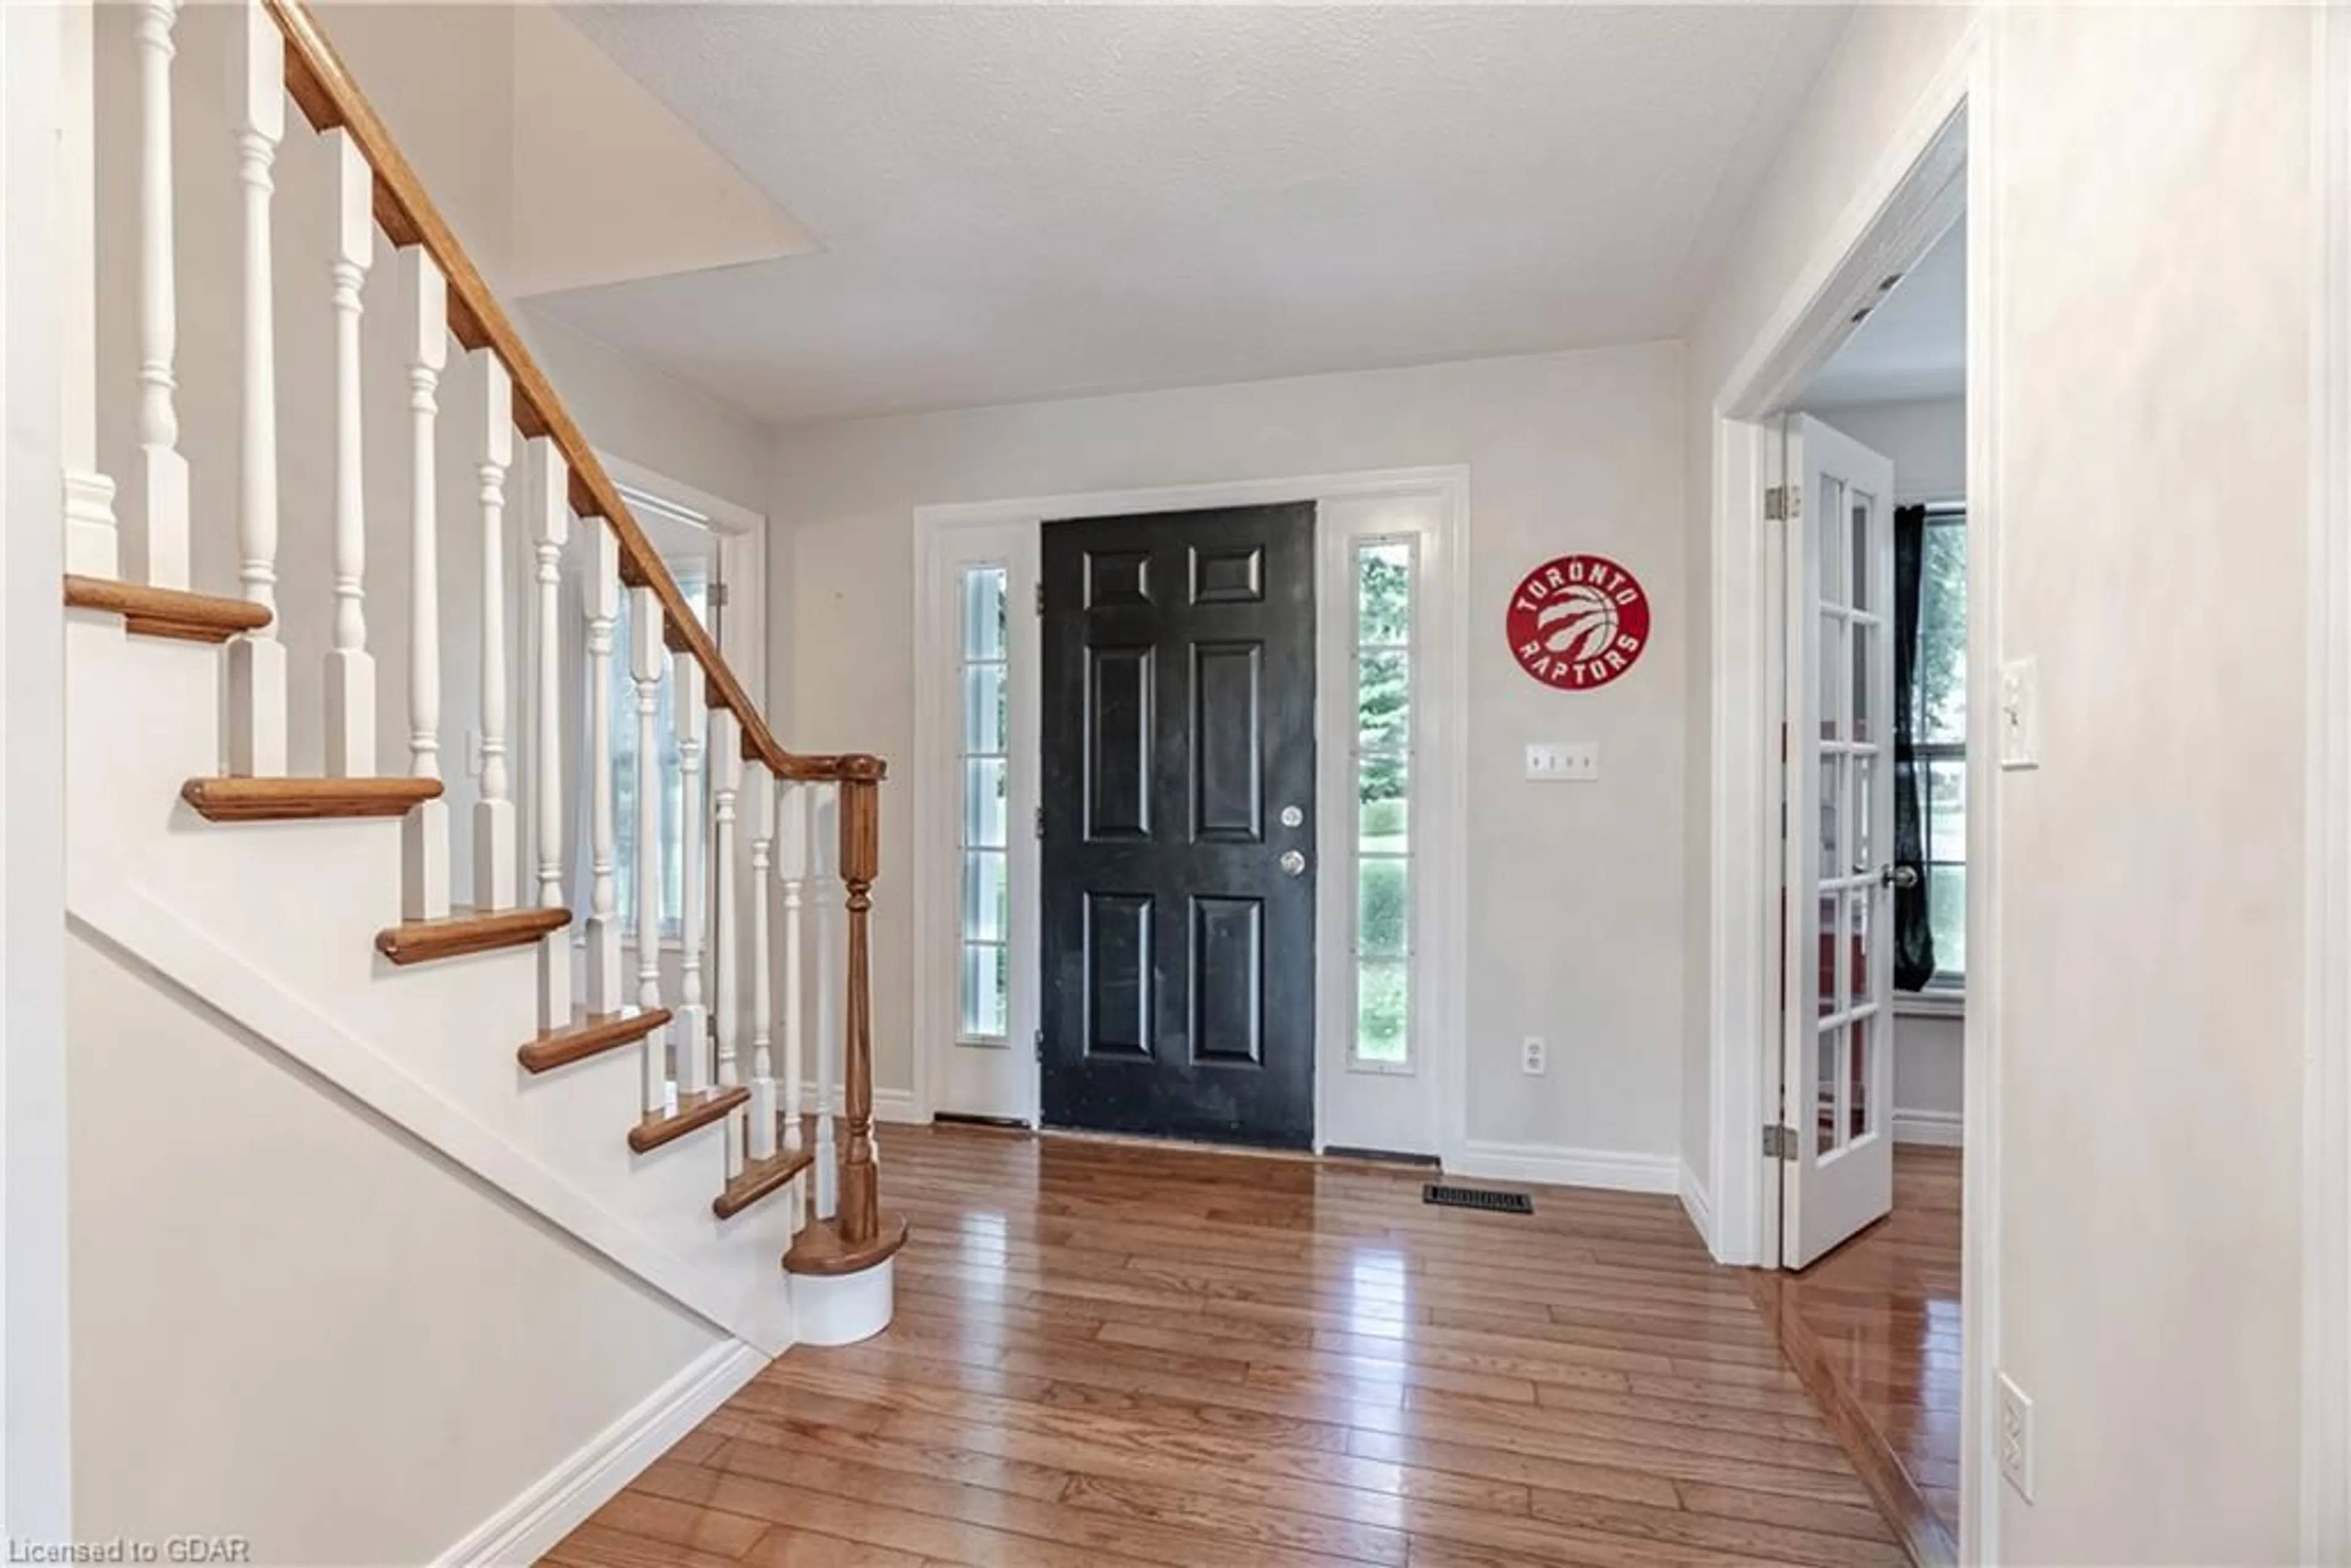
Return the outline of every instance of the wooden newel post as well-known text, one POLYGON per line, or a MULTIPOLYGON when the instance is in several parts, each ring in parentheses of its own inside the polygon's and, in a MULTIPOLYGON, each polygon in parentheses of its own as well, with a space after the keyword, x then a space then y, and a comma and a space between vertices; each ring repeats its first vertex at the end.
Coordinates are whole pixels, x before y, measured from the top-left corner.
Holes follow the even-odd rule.
POLYGON ((842 1062, 847 1141, 841 1161, 838 1227, 841 1241, 852 1247, 872 1240, 881 1228, 872 1139, 872 998, 869 931, 870 889, 879 869, 878 774, 848 779, 840 787, 840 869, 846 889, 847 929, 847 976, 842 1062))

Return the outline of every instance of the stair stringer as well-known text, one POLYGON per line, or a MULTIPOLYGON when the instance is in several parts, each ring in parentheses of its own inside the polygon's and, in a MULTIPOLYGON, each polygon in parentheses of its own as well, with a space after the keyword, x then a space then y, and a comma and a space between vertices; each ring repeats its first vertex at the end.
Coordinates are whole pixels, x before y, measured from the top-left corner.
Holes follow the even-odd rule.
POLYGON ((636 1114, 639 1066, 624 1051, 534 1079, 514 1055, 536 1030, 536 951, 524 947, 397 970, 373 951, 374 934, 399 918, 400 828, 392 820, 210 825, 179 801, 180 785, 220 768, 220 654, 206 646, 127 636, 112 617, 68 612, 67 907, 77 926, 237 1024, 651 1286, 771 1356, 794 1343, 789 1282, 777 1261, 789 1242, 787 1205, 778 1201, 719 1222, 710 1206, 724 1183, 723 1142, 714 1131, 636 1156, 624 1137, 636 1114))

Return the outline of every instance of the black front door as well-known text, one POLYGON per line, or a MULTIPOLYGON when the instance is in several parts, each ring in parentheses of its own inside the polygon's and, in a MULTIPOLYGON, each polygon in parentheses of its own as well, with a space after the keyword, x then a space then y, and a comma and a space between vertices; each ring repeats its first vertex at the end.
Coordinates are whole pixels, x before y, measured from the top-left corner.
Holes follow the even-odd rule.
POLYGON ((1043 529, 1042 1002, 1041 1111, 1048 1125, 1295 1147, 1310 1145, 1313 1134, 1314 693, 1313 506, 1299 504, 1048 523, 1043 529))

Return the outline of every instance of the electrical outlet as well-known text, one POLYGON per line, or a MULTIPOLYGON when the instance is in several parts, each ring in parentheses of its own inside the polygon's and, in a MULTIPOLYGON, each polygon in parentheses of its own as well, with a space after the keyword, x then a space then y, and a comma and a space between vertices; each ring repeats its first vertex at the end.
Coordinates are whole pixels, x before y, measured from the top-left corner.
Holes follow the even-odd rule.
POLYGON ((1997 1377, 1998 1456, 2001 1474, 2028 1504, 2033 1500, 2032 1435, 2032 1402, 2004 1371, 1997 1377))
POLYGON ((1543 1075, 1547 1070, 1546 1045, 1542 1036, 1529 1035, 1522 1038, 1522 1071, 1528 1075, 1543 1075))

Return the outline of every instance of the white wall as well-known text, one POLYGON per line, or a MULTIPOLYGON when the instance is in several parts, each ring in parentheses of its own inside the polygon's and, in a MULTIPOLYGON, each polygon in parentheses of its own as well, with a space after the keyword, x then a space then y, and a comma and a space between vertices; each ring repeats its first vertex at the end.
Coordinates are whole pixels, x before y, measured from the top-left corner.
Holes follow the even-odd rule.
MULTIPOLYGON (((1711 499, 1711 407, 1719 388, 1970 26, 1991 30, 1997 102, 1970 120, 1976 144, 1998 150, 1994 339, 2004 395, 1995 434, 2004 652, 2039 657, 2043 766, 2000 776, 1999 980, 1970 997, 1998 1029, 2000 1358, 2036 1404, 2036 1500, 1996 1491, 2001 1562, 2289 1562, 2296 1553, 2300 1166, 2303 633, 2312 192, 2308 163, 2313 19, 2305 11, 2256 6, 2168 10, 1861 9, 1763 189, 1691 340, 1689 502, 1696 538, 1711 499)), ((1693 616, 1692 837, 1704 835, 1706 622, 1693 616)), ((1702 998, 1694 1004, 1685 1130, 1694 1150, 1706 1125, 1702 998)), ((1711 569, 1693 551, 1690 594, 1702 601, 1711 569)))
POLYGON ((674 480, 759 513, 766 509, 769 486, 770 446, 768 432, 722 402, 524 304, 512 311, 526 344, 592 444, 674 480))
POLYGON ((2000 925, 2001 1358, 2037 1404, 2039 1506, 2003 1509, 2001 1549, 2007 1561, 2289 1562, 2297 1556, 2304 727, 2304 661, 2314 184, 2310 172, 2314 15, 2297 8, 2195 8, 2079 15, 2042 8, 2001 16, 2000 157, 2001 615, 2007 653, 2039 658, 2042 768, 2002 776, 2000 925))
POLYGON ((1897 498, 1902 502, 1963 499, 1966 486, 1965 457, 1966 428, 1964 398, 1954 397, 1856 403, 1811 410, 1822 420, 1893 462, 1897 498))
POLYGON ((1649 585, 1660 629, 1682 623, 1681 355, 1670 344, 835 423, 788 431, 778 442, 771 516, 779 526, 773 692, 789 692, 789 739, 806 749, 868 748, 903 762, 883 797, 883 874, 877 887, 877 1082, 910 1084, 909 799, 902 769, 914 738, 912 511, 919 504, 1437 464, 1471 467, 1468 669, 1470 685, 1468 1128, 1471 1137, 1669 1157, 1675 1153, 1681 994, 1689 972, 1681 938, 1684 671, 1677 636, 1666 630, 1630 674, 1598 693, 1559 694, 1517 670, 1500 630, 1507 596, 1526 570, 1568 549, 1595 549, 1620 560, 1649 585), (1534 738, 1597 740, 1604 767, 1598 785, 1568 789, 1524 784, 1520 747, 1534 738), (1516 1042, 1529 1032, 1548 1037, 1552 1067, 1541 1080, 1520 1075, 1516 1042))
POLYGON ((263 1563, 359 1564, 433 1561, 725 1337, 235 1028, 78 936, 68 950, 74 1532, 80 1539, 244 1533, 263 1563))
POLYGON ((1956 1145, 1960 1139, 1964 1104, 1964 1025, 1960 1017, 1907 1013, 1897 1010, 1893 1024, 1895 1044, 1893 1133, 1898 1142, 1956 1145))
POLYGON ((519 296, 763 260, 814 248, 809 233, 549 4, 523 0, 494 5, 331 0, 316 7, 325 30, 479 267, 509 304, 519 296))

